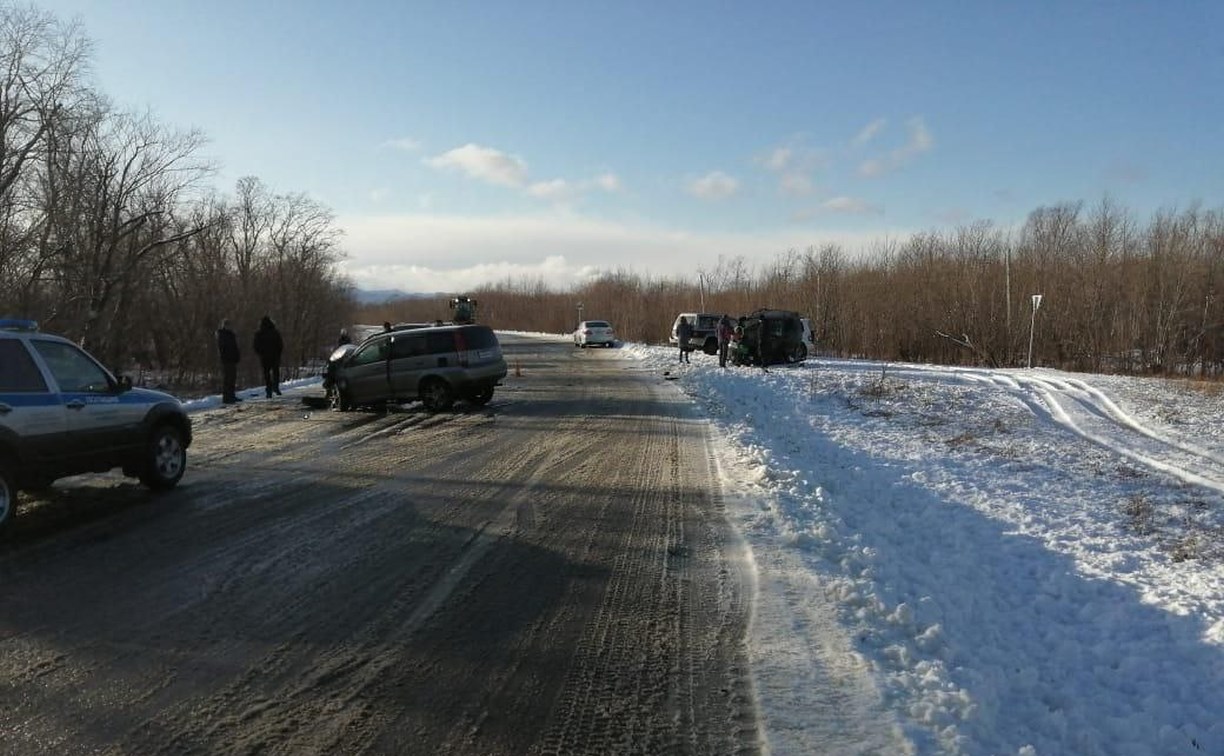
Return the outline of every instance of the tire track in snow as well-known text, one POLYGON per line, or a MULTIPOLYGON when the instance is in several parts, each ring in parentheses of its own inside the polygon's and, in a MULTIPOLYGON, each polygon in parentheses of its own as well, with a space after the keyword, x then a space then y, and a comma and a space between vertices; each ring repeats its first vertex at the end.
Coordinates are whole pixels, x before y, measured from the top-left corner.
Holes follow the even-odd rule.
POLYGON ((1026 374, 1002 374, 991 371, 965 371, 962 376, 972 381, 987 381, 1014 395, 1036 415, 1067 429, 1082 438, 1154 471, 1171 476, 1186 483, 1224 493, 1224 458, 1221 454, 1166 435, 1144 425, 1123 410, 1104 392, 1080 379, 1026 374))
POLYGON ((907 364, 888 366, 887 373, 893 376, 994 385, 1019 400, 1038 418, 1062 427, 1086 440, 1153 471, 1170 476, 1185 483, 1224 494, 1224 454, 1168 435, 1145 425, 1124 410, 1104 391, 1079 378, 1026 371, 907 364))
POLYGON ((1190 484, 1201 486, 1224 494, 1224 463, 1216 456, 1187 444, 1172 441, 1142 426, 1123 414, 1111 412, 1108 405, 1116 406, 1101 393, 1078 390, 1071 386, 1037 379, 1028 384, 1051 407, 1051 417, 1057 422, 1083 438, 1153 470, 1169 475, 1190 484))

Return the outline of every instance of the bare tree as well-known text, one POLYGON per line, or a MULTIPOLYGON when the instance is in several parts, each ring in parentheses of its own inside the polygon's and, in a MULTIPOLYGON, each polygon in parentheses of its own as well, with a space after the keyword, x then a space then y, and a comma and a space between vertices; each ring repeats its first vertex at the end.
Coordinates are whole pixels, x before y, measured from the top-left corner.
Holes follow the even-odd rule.
POLYGON ((50 182, 58 185, 59 206, 53 209, 52 233, 63 253, 58 272, 67 316, 79 330, 82 344, 111 357, 111 320, 123 321, 120 311, 126 300, 120 294, 142 275, 145 264, 169 244, 201 231, 197 228, 177 229, 171 219, 188 191, 196 187, 211 171, 211 166, 195 154, 204 138, 197 132, 174 132, 160 126, 149 116, 115 114, 101 102, 94 110, 80 114, 73 129, 66 130, 56 147, 50 182))
POLYGON ((80 79, 88 61, 89 43, 74 24, 60 24, 53 16, 34 8, 0 5, 0 300, 16 301, 20 311, 32 311, 37 303, 33 284, 42 275, 48 253, 47 243, 46 205, 37 201, 38 165, 49 147, 49 134, 82 97, 89 96, 80 79))

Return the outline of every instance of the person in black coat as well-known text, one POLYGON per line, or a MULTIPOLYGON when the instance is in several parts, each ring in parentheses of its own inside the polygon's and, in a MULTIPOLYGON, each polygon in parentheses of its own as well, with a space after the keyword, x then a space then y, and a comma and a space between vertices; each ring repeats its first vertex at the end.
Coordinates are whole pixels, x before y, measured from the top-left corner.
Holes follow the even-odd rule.
POLYGON ((241 401, 236 395, 237 365, 241 357, 235 332, 231 329, 228 319, 223 319, 216 333, 217 344, 222 368, 222 376, 223 380, 222 397, 223 403, 230 404, 241 401))
POLYGON ((260 325, 254 336, 253 349, 260 359, 262 373, 265 385, 266 397, 271 398, 274 394, 280 397, 281 391, 279 387, 280 377, 280 365, 283 348, 283 340, 274 323, 269 316, 265 315, 261 320, 260 325))
POLYGON ((682 316, 676 328, 676 332, 679 349, 679 362, 686 363, 690 362, 689 356, 690 346, 690 342, 693 332, 693 325, 688 322, 687 318, 682 316))

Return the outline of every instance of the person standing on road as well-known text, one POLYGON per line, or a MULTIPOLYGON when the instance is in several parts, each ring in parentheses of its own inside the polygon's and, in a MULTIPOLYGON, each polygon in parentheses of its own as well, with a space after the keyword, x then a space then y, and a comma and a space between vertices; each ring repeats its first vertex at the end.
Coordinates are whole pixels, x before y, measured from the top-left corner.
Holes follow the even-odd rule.
POLYGON ((349 335, 347 329, 341 328, 337 344, 337 347, 352 343, 349 335))
POLYGON ((719 357, 719 366, 724 369, 727 365, 728 353, 733 333, 733 329, 732 322, 728 315, 724 314, 719 320, 717 328, 718 351, 719 357))
POLYGON ((690 342, 692 335, 692 325, 682 315, 676 330, 679 349, 679 362, 684 363, 689 363, 690 342))
POLYGON ((280 365, 283 348, 283 339, 271 318, 265 314, 261 320, 259 329, 255 333, 253 344, 253 351, 259 356, 265 387, 266 397, 270 399, 274 394, 280 397, 281 391, 279 387, 280 377, 280 365))
POLYGON ((231 404, 241 401, 236 395, 237 365, 240 359, 240 353, 236 334, 230 327, 229 319, 223 319, 216 333, 217 344, 222 368, 222 403, 231 404))

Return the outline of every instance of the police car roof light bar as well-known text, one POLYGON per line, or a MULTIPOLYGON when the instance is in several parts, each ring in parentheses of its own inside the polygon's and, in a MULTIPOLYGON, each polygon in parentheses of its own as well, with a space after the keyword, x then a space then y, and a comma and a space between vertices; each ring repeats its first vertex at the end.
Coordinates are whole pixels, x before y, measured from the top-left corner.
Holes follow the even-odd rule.
POLYGON ((17 331, 27 331, 34 332, 38 331, 38 325, 36 321, 28 319, 4 318, 0 318, 0 330, 17 331))

